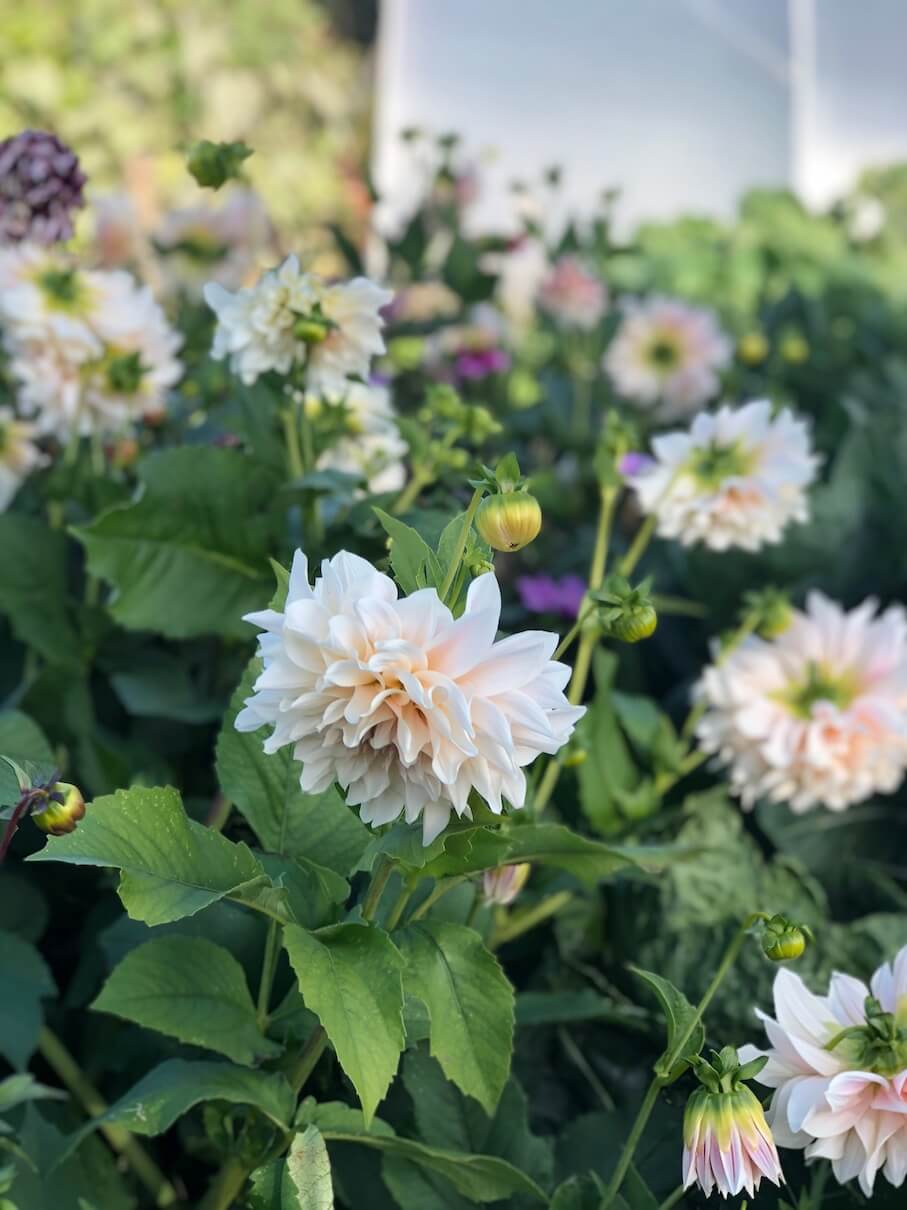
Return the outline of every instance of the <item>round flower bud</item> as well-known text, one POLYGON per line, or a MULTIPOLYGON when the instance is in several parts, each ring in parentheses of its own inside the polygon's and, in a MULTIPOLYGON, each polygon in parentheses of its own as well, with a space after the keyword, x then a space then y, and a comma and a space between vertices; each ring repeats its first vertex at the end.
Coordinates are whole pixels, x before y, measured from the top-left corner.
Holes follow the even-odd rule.
POLYGON ((86 808, 82 793, 73 784, 58 782, 53 787, 48 797, 46 807, 32 814, 32 818, 37 826, 47 834, 58 836, 74 831, 78 823, 85 815, 86 808))
POLYGON ((613 621, 608 624, 608 634, 622 642, 634 643, 651 636, 657 627, 657 615, 655 609, 651 605, 647 604, 631 608, 613 621))
POLYGON ((798 333, 789 333, 781 340, 780 349, 782 358, 790 364, 796 365, 805 362, 810 357, 810 346, 803 336, 798 333))
POLYGON ((316 317, 310 316, 303 316, 296 320, 293 326, 293 334, 300 341, 309 345, 315 345, 323 343, 327 337, 329 330, 328 324, 316 317))
POLYGON ((764 954, 772 961, 778 962, 794 960, 802 955, 811 936, 810 930, 804 925, 798 924, 780 915, 776 915, 765 921, 762 930, 761 942, 764 954))
POLYGON ((753 331, 743 336, 738 343, 738 354, 741 361, 748 365, 757 365, 764 361, 769 352, 769 345, 765 336, 760 331, 753 331))
POLYGON ((496 551, 513 552, 521 549, 533 541, 539 534, 542 522, 541 508, 537 500, 526 491, 511 491, 492 495, 483 499, 476 516, 476 528, 483 539, 496 551))
POLYGON ((485 871, 483 875, 483 894, 487 903, 505 907, 512 903, 525 885, 531 868, 529 863, 520 863, 485 871))

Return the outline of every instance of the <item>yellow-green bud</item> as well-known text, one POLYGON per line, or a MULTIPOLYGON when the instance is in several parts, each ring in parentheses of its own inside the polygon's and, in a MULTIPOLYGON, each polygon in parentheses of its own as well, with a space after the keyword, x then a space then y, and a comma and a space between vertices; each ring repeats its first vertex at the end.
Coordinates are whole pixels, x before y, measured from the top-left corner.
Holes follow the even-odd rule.
POLYGON ((508 383, 508 399, 513 406, 520 409, 532 407, 540 401, 542 392, 537 378, 525 369, 517 368, 512 371, 508 383))
POLYGON ((577 767, 584 763, 588 758, 588 749, 579 747, 569 749, 567 754, 562 763, 567 768, 577 767))
POLYGON ((485 498, 479 507, 476 519, 476 528, 483 539, 495 550, 505 552, 514 552, 521 549, 533 541, 539 534, 542 522, 542 513, 538 501, 526 491, 512 491, 493 494, 485 498))
POLYGON ((395 366, 402 370, 415 370, 422 364, 425 352, 425 342, 421 337, 413 336, 401 336, 392 340, 388 346, 388 353, 395 366))
POLYGON ((46 808, 32 814, 32 818, 38 827, 47 834, 58 836, 74 831, 79 820, 84 817, 86 808, 83 796, 75 785, 59 782, 52 787, 46 808))
POLYGON ((760 331, 753 331, 744 335, 738 343, 738 355, 741 361, 749 365, 757 365, 764 361, 769 351, 769 345, 765 336, 760 331))
POLYGON ((774 915, 763 924, 761 941, 764 954, 772 961, 778 962, 794 960, 802 955, 812 935, 808 927, 790 920, 780 915, 774 915))
POLYGON ((309 316, 302 316, 295 321, 293 328, 293 335, 300 341, 309 345, 315 345, 323 343, 327 337, 330 329, 330 325, 317 317, 309 316))
POLYGON ((609 624, 608 629, 611 636, 623 642, 634 643, 651 636, 657 627, 657 613, 652 605, 642 605, 630 609, 609 624))
POLYGON ((780 350, 782 358, 790 364, 801 364, 810 358, 810 346, 804 337, 798 333, 789 333, 781 339, 780 350))

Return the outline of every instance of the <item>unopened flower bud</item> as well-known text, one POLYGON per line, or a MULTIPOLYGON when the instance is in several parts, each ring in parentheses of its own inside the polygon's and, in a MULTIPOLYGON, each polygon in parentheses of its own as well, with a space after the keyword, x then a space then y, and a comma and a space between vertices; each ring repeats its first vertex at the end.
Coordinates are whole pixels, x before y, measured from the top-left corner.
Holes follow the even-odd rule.
POLYGON ((226 143, 215 143, 209 140, 200 140, 190 148, 187 158, 187 168, 200 186, 218 190, 227 180, 238 178, 242 164, 254 152, 242 142, 226 143))
POLYGON ((293 326, 293 334, 300 342, 310 345, 318 345, 325 341, 329 333, 331 325, 325 320, 317 316, 306 315, 298 317, 293 326))
POLYGON ((779 962, 793 960, 800 957, 805 950, 808 941, 812 940, 812 934, 808 927, 794 922, 781 915, 776 915, 764 922, 761 939, 763 951, 771 961, 779 962))
POLYGON ((793 610, 786 593, 774 588, 770 587, 744 594, 745 615, 752 623, 757 634, 764 638, 769 639, 777 637, 787 629, 793 618, 793 610))
POLYGON ((562 763, 567 768, 572 768, 577 767, 584 763, 588 758, 589 753, 585 747, 569 747, 567 754, 562 763))
POLYGON ((618 618, 610 624, 609 631, 613 637, 623 642, 634 643, 651 636, 657 627, 657 615, 654 607, 650 604, 629 608, 618 618))
POLYGON ((74 831, 79 820, 84 817, 86 808, 83 796, 75 785, 59 782, 53 786, 44 802, 47 803, 39 810, 33 811, 32 818, 38 827, 47 834, 58 836, 74 831))
POLYGON ((738 355, 741 361, 748 365, 757 365, 764 361, 769 352, 769 344, 765 336, 760 331, 753 331, 743 335, 738 344, 738 355))
POLYGON ((421 365, 425 354, 425 342, 423 338, 416 336, 399 336, 390 341, 388 347, 388 354, 395 366, 401 370, 415 370, 421 365))
POLYGON ((804 337, 798 333, 789 333, 781 339, 780 347, 781 357, 790 364, 795 365, 804 363, 810 357, 810 346, 804 337))
POLYGON ((485 498, 479 507, 476 517, 476 528, 483 539, 496 551, 513 552, 522 549, 536 538, 541 530, 542 514, 538 501, 525 490, 499 492, 485 498))
POLYGON ((483 875, 483 894, 487 903, 506 907, 515 900, 527 881, 531 868, 530 863, 520 863, 485 871, 483 875))
POLYGON ((602 588, 589 594, 590 600, 597 604, 596 619, 603 633, 620 641, 634 643, 652 635, 657 625, 657 614, 649 594, 650 581, 646 580, 635 588, 621 575, 611 575, 606 580, 602 588))

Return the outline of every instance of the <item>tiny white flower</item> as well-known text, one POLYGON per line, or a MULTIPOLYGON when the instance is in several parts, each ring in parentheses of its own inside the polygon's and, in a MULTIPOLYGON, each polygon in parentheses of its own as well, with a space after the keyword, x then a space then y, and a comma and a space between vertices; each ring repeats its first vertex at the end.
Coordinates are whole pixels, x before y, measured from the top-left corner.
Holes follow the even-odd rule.
POLYGON ((774 1019, 757 1010, 768 1036, 771 1049, 764 1053, 749 1045, 739 1052, 742 1063, 767 1052, 770 1061, 755 1079, 775 1090, 767 1116, 776 1142, 782 1147, 804 1150, 807 1160, 830 1159, 835 1178, 842 1184, 857 1177, 862 1192, 870 1198, 879 1171, 896 1188, 907 1178, 907 946, 889 963, 878 968, 868 987, 855 977, 834 972, 827 995, 815 996, 795 973, 782 968, 774 978, 774 1019))
POLYGON ((407 822, 422 820, 424 844, 430 843, 447 825, 451 812, 470 818, 469 795, 474 790, 499 814, 505 799, 514 808, 523 807, 526 791, 525 768, 541 753, 557 753, 585 710, 570 705, 563 692, 571 670, 551 660, 558 636, 530 631, 496 641, 501 605, 499 586, 492 573, 480 576, 471 584, 464 613, 456 620, 431 587, 400 600, 395 583, 361 558, 344 551, 325 561, 312 588, 304 554, 296 552, 285 609, 252 614, 246 619, 265 630, 259 641, 264 668, 235 724, 239 731, 252 731, 267 723, 274 729, 263 745, 270 754, 289 744, 302 766, 300 785, 305 792, 319 793, 337 781, 364 821, 379 826, 404 815, 407 822))
POLYGON ((338 402, 343 410, 343 432, 319 456, 317 466, 320 470, 330 469, 365 477, 370 492, 375 493, 400 491, 407 479, 404 460, 409 448, 401 436, 389 390, 384 386, 351 382, 338 402))
POLYGON ((232 293, 216 283, 208 283, 203 294, 218 319, 212 350, 214 359, 228 359, 232 370, 247 384, 270 370, 286 375, 294 365, 304 366, 307 389, 327 394, 344 392, 350 378, 367 378, 372 357, 384 352, 381 310, 393 296, 362 276, 348 282, 330 283, 312 273, 303 273, 295 256, 290 256, 276 269, 265 273, 255 285, 232 293))
POLYGON ((669 419, 689 414, 713 397, 720 387, 719 373, 731 360, 732 348, 712 312, 666 297, 654 296, 646 300, 625 302, 622 322, 604 357, 603 364, 619 393, 645 410, 654 410, 658 418, 669 419))
POLYGON ((737 547, 752 551, 780 539, 787 524, 808 519, 807 489, 815 477, 819 460, 812 452, 806 425, 786 410, 773 417, 769 401, 755 401, 738 408, 724 406, 715 413, 700 413, 687 431, 676 431, 654 437, 652 444, 654 462, 646 461, 625 477, 637 492, 643 512, 656 514, 658 535, 690 545, 700 542, 717 551, 737 547))
POLYGON ((696 693, 705 710, 696 732, 702 748, 729 767, 732 788, 748 808, 760 797, 789 804, 796 813, 821 805, 840 811, 879 792, 893 792, 902 781, 907 763, 907 615, 897 606, 877 615, 877 603, 871 599, 849 613, 817 592, 809 595, 805 612, 793 611, 789 627, 769 641, 751 635, 705 671, 696 693))

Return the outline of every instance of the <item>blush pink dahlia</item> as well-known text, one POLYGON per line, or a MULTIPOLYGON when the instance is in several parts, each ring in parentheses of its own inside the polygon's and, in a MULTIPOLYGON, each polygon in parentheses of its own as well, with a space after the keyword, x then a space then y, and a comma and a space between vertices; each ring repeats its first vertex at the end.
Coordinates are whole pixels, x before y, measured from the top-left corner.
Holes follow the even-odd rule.
POLYGON ((323 563, 313 588, 309 583, 306 557, 296 552, 285 609, 252 614, 246 619, 265 630, 259 641, 264 668, 235 724, 243 732, 269 724, 274 729, 263 745, 268 753, 292 744, 295 758, 303 763, 300 784, 304 792, 319 793, 337 781, 364 821, 379 826, 404 815, 407 823, 422 819, 424 844, 430 843, 447 825, 451 812, 470 818, 469 795, 474 790, 499 814, 505 799, 513 808, 523 807, 526 791, 525 768, 541 753, 555 754, 567 740, 584 709, 571 706, 563 694, 570 668, 551 660, 558 636, 542 632, 524 632, 496 642, 501 606, 499 586, 490 572, 472 582, 463 615, 456 620, 432 587, 400 599, 394 582, 358 556, 343 551, 323 563))
POLYGON ((878 792, 893 792, 902 781, 907 763, 907 615, 897 606, 877 615, 877 603, 870 599, 849 613, 819 593, 811 593, 804 612, 794 611, 788 627, 768 641, 752 635, 706 670, 696 693, 705 710, 696 730, 701 747, 730 768, 731 787, 747 808, 761 797, 787 803, 798 813, 820 804, 839 811, 878 792))
MULTIPOLYGON (((768 1062, 756 1079, 775 1090, 768 1115, 778 1145, 804 1150, 807 1160, 828 1159, 840 1184, 856 1178, 865 1196, 871 1196, 878 1172, 899 1188, 907 1175, 907 946, 891 962, 878 968, 868 987, 858 979, 838 972, 832 975, 827 996, 815 996, 795 973, 780 969, 774 981, 775 1018, 759 1013, 769 1039, 768 1062)), ((761 1053, 753 1046, 741 1050, 741 1060, 761 1053)))
POLYGON ((538 303, 542 310, 562 324, 589 331, 596 326, 604 313, 607 303, 607 291, 600 277, 590 271, 576 256, 564 255, 556 261, 540 285, 538 303))

